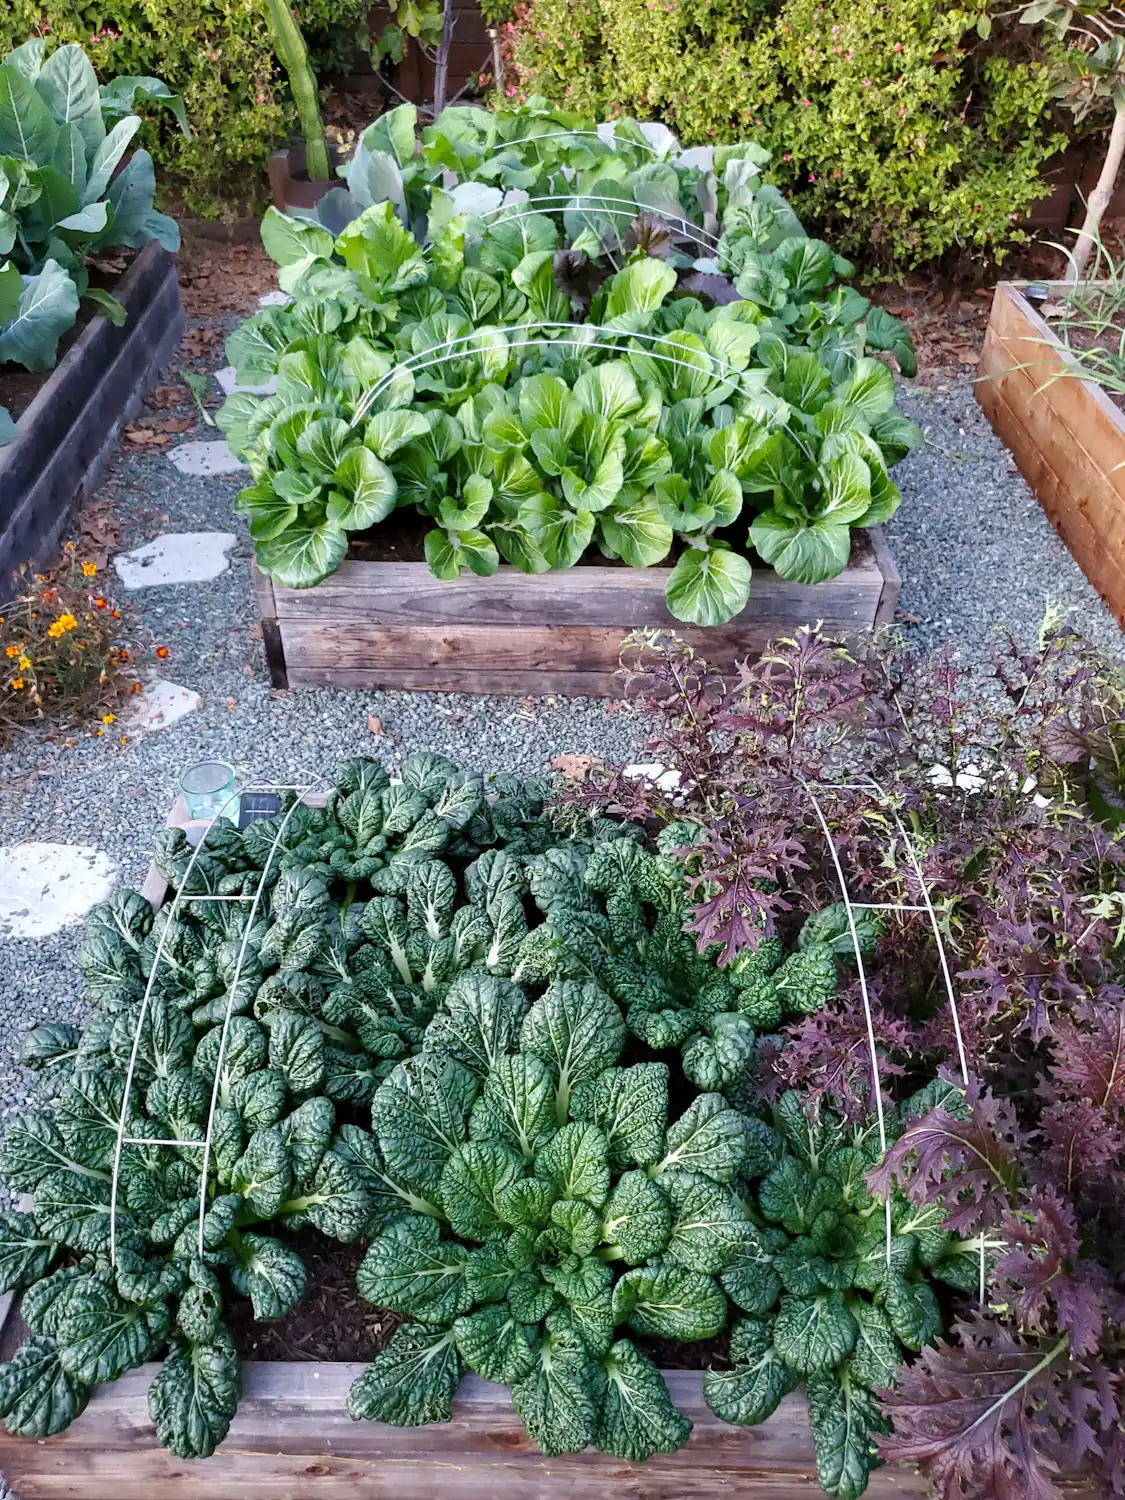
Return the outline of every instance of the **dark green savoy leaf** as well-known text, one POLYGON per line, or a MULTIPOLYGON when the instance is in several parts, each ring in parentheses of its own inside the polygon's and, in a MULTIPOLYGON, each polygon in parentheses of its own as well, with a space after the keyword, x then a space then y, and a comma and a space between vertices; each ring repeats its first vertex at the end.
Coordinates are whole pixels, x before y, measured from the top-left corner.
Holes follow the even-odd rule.
POLYGON ((228 1333, 220 1328, 208 1343, 193 1343, 176 1337, 149 1391, 149 1409, 160 1445, 182 1458, 208 1458, 226 1436, 237 1408, 240 1391, 240 1360, 228 1333))
POLYGON ((428 1215, 403 1215, 392 1223, 372 1242, 357 1274, 357 1286, 362 1296, 376 1307, 384 1307, 426 1321, 448 1322, 469 1311, 472 1301, 465 1275, 468 1253, 463 1245, 441 1238, 439 1223, 428 1215))
POLYGON ((597 1411, 593 1395, 594 1385, 592 1362, 581 1338, 561 1324, 555 1329, 550 1321, 539 1346, 535 1362, 528 1374, 511 1388, 512 1404, 523 1420, 529 1435, 546 1457, 571 1452, 579 1452, 594 1441, 597 1433, 597 1411))
POLYGON ((783 1294, 774 1326, 774 1346, 787 1364, 800 1373, 828 1369, 840 1363, 854 1348, 858 1331, 856 1321, 846 1306, 843 1293, 836 1291, 825 1291, 814 1297, 806 1298, 783 1294))
POLYGON ((605 1391, 597 1421, 596 1444, 603 1451, 633 1462, 641 1462, 655 1453, 675 1452, 687 1440, 692 1428, 691 1420, 674 1408, 661 1371, 628 1340, 622 1339, 613 1344, 602 1364, 606 1379, 605 1391))
POLYGON ((809 1374, 806 1384, 810 1425, 817 1457, 817 1476, 823 1490, 839 1500, 857 1500, 866 1488, 871 1471, 878 1461, 878 1451, 869 1434, 888 1430, 875 1402, 867 1391, 830 1369, 809 1374))
POLYGON ((45 1277, 58 1251, 58 1246, 54 1241, 40 1234, 33 1216, 25 1213, 0 1213, 0 1293, 19 1290, 45 1277))
POLYGON ((351 1386, 346 1405, 352 1419, 380 1421, 404 1427, 451 1420, 452 1404, 461 1376, 461 1362, 454 1344, 453 1329, 415 1322, 397 1329, 389 1345, 351 1386))
POLYGON ((251 1300, 255 1318, 261 1321, 271 1321, 283 1318, 297 1306, 304 1294, 307 1268, 298 1254, 275 1239, 255 1233, 245 1233, 236 1248, 236 1262, 230 1269, 231 1280, 237 1290, 251 1300))
POLYGON ((703 1377, 703 1392, 708 1405, 721 1419, 737 1425, 757 1425, 772 1415, 783 1397, 796 1387, 799 1377, 780 1357, 772 1342, 772 1324, 746 1318, 735 1324, 732 1334, 730 1355, 732 1368, 725 1371, 707 1370, 703 1377))
POLYGON ((35 1336, 26 1342, 9 1363, 0 1365, 0 1413, 9 1432, 22 1437, 42 1439, 63 1431, 85 1408, 89 1395, 89 1389, 73 1379, 61 1366, 55 1342, 51 1337, 35 1336))

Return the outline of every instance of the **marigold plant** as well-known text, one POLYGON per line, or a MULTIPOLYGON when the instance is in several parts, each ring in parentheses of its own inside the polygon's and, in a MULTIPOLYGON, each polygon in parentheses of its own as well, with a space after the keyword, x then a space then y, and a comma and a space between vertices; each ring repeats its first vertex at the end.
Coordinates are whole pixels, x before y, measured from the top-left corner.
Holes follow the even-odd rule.
POLYGON ((14 731, 37 720, 58 719, 70 723, 91 717, 105 724, 114 722, 114 710, 122 697, 135 690, 129 652, 122 639, 122 613, 113 600, 102 593, 96 563, 78 558, 75 543, 66 543, 63 564, 52 577, 22 567, 16 579, 17 594, 0 609, 0 747, 7 743, 14 731))

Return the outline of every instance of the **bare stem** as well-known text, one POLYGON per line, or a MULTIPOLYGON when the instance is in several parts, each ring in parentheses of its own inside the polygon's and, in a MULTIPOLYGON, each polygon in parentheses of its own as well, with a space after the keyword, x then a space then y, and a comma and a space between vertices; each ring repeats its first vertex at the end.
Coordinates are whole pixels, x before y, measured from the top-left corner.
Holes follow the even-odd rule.
POLYGON ((1091 255, 1098 241, 1100 222, 1112 196, 1125 148, 1125 109, 1118 105, 1109 142, 1097 183, 1087 203, 1085 218, 1070 256, 1068 279, 1075 286, 1081 281, 1091 255))

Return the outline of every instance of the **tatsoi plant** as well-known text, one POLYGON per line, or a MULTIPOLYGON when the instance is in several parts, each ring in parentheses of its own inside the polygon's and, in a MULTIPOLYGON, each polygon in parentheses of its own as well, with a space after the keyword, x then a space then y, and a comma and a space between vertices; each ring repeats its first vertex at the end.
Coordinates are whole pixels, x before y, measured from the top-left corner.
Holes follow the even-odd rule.
POLYGON ((179 829, 159 836, 155 863, 182 898, 174 914, 127 890, 91 912, 79 960, 96 1016, 86 1029, 46 1022, 25 1038, 22 1060, 39 1072, 45 1108, 13 1123, 0 1147, 0 1171, 17 1192, 34 1194, 34 1210, 0 1215, 0 1288, 20 1291, 31 1339, 0 1373, 0 1413, 13 1433, 41 1438, 64 1429, 83 1409, 92 1386, 167 1352, 149 1397, 160 1442, 182 1456, 205 1456, 224 1437, 238 1401, 239 1362, 222 1316, 233 1295, 247 1297, 258 1320, 284 1318, 304 1294, 305 1268, 286 1236, 304 1226, 344 1241, 363 1237, 378 1220, 361 1132, 347 1117, 369 1103, 381 1078, 417 1045, 455 975, 516 950, 525 933, 522 909, 489 884, 487 854, 468 867, 472 900, 455 908, 456 879, 440 852, 462 866, 500 840, 530 855, 558 838, 540 816, 543 788, 497 777, 486 805, 483 782, 436 756, 408 757, 398 785, 372 760, 345 762, 324 810, 286 804, 278 818, 253 822, 242 832, 217 824, 195 858, 179 829), (113 1213, 114 1161, 131 1062, 124 1137, 184 1145, 122 1145, 113 1213), (200 1176, 209 1139, 207 1180, 200 1176))
POLYGON ((614 1001, 590 982, 559 981, 534 1002, 510 980, 474 977, 458 981, 428 1032, 423 1054, 399 1066, 373 1099, 376 1173, 401 1210, 373 1242, 359 1273, 359 1290, 369 1301, 415 1318, 354 1384, 348 1402, 352 1416, 405 1424, 447 1420, 464 1365, 511 1386, 513 1403, 540 1450, 549 1456, 596 1446, 634 1462, 681 1446, 691 1423, 674 1409, 658 1369, 627 1336, 630 1332, 685 1341, 712 1338, 726 1321, 726 1300, 715 1277, 747 1242, 754 1229, 730 1184, 755 1147, 751 1126, 717 1094, 701 1095, 669 1125, 667 1069, 658 1063, 617 1066, 626 1031, 614 1001))
MULTIPOLYGON (((18 363, 31 370, 49 369, 55 361, 59 338, 74 324, 82 295, 116 322, 124 322, 125 310, 106 290, 89 287, 87 257, 114 246, 139 248, 154 238, 171 251, 179 248, 179 231, 173 220, 153 209, 155 182, 151 156, 141 148, 125 159, 142 119, 129 111, 137 98, 168 104, 187 131, 182 102, 159 79, 119 77, 100 88, 92 64, 79 45, 60 46, 45 63, 43 40, 33 39, 9 54, 0 65, 0 363, 18 363)), ((7 412, 0 407, 0 444, 14 435, 7 412)))
MULTIPOLYGON (((730 1369, 704 1374, 704 1397, 716 1415, 738 1425, 756 1425, 771 1416, 783 1396, 804 1382, 821 1488, 842 1500, 857 1500, 879 1458, 873 1436, 890 1430, 875 1393, 897 1384, 901 1364, 938 1337, 943 1323, 932 1280, 974 1296, 979 1278, 979 1241, 958 1238, 945 1229, 940 1205, 914 1206, 898 1192, 891 1199, 889 1232, 885 1203, 867 1191, 866 1175, 883 1155, 875 1119, 848 1126, 828 1108, 813 1109, 795 1092, 786 1092, 768 1119, 769 1170, 738 1186, 755 1227, 751 1238, 718 1276, 724 1292, 743 1314, 731 1326, 730 1369)), ((964 1114, 964 1098, 950 1086, 937 1082, 885 1114, 886 1129, 892 1137, 937 1106, 964 1114)))

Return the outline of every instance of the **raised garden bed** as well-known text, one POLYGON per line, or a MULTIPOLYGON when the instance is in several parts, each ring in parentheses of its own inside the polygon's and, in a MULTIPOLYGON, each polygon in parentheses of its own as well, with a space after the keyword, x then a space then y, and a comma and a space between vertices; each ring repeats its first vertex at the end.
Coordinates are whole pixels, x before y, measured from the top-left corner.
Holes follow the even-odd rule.
POLYGON ((137 413, 142 399, 173 352, 183 332, 184 318, 173 257, 154 241, 138 254, 114 290, 130 314, 122 327, 116 327, 100 314, 90 320, 17 421, 15 441, 0 449, 0 578, 5 579, 23 562, 46 563, 59 541, 72 507, 95 490, 107 462, 119 443, 122 426, 137 413))
POLYGON ((666 570, 589 565, 530 577, 504 565, 490 578, 464 577, 452 584, 435 579, 424 562, 349 560, 313 589, 294 590, 278 587, 253 567, 267 661, 275 687, 381 688, 479 693, 613 696, 621 691, 616 675, 621 642, 632 630, 673 628, 721 669, 759 653, 770 639, 820 619, 829 631, 869 629, 892 621, 901 582, 880 527, 854 534, 850 565, 837 578, 811 586, 784 581, 769 569, 755 569, 749 604, 736 619, 721 627, 687 626, 673 619, 665 607, 666 570))
POLYGON ((1082 377, 1047 321, 1033 307, 1016 283, 1000 283, 996 289, 976 386, 977 399, 1065 544, 1124 629, 1125 619, 1125 414, 1099 386, 1082 377))

